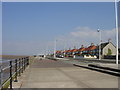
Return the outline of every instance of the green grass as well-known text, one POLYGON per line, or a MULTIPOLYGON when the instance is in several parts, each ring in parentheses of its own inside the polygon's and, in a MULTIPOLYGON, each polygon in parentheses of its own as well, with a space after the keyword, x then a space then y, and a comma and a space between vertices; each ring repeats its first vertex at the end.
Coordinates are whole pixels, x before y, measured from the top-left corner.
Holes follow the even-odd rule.
MULTIPOLYGON (((8 79, 3 83, 2 90, 7 90, 8 86, 9 88, 10 82, 10 78, 8 79)), ((16 73, 14 73, 12 77, 12 80, 14 80, 16 75, 16 73)))

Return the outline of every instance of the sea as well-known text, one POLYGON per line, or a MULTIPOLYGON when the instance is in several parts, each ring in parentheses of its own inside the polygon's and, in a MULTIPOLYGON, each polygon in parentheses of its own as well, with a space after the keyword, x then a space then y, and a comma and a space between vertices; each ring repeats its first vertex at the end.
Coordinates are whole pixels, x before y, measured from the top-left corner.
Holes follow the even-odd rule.
MULTIPOLYGON (((10 67, 9 69, 10 63, 10 59, 4 58, 0 58, 0 81, 2 84, 9 78, 10 74, 10 67)), ((14 74, 14 67, 12 68, 13 70, 12 74, 13 72, 14 74)))

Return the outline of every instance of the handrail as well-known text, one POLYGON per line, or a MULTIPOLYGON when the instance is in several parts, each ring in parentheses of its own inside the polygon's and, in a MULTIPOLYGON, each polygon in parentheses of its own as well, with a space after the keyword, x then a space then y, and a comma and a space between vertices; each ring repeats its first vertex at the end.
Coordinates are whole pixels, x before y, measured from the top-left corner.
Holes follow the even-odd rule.
POLYGON ((5 70, 10 68, 10 66, 8 66, 4 68, 3 67, 2 71, 6 71, 5 70))
POLYGON ((0 89, 3 89, 5 87, 6 83, 10 82, 9 83, 10 89, 12 89, 12 83, 13 79, 15 83, 16 82, 19 80, 17 78, 19 74, 20 77, 22 72, 23 74, 23 72, 29 64, 29 57, 25 57, 23 58, 8 60, 6 61, 9 62, 9 66, 8 66, 4 68, 3 69, 1 65, 0 68, 0 80, 1 78, 0 83, 0 89), (9 73, 9 77, 3 82, 2 81, 2 77, 3 71, 6 71, 4 70, 9 70, 8 75, 9 73))

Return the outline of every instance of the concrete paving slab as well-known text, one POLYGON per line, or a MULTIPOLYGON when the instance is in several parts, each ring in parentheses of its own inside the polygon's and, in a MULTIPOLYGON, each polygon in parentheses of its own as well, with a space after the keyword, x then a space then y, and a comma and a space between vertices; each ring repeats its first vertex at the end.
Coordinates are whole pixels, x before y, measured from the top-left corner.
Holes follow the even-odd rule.
POLYGON ((118 82, 117 84, 118 80, 116 79, 117 80, 113 79, 109 79, 105 78, 107 79, 102 79, 90 80, 83 82, 89 85, 93 88, 102 88, 100 87, 108 88, 117 88, 118 86, 118 82), (109 82, 108 83, 108 81, 109 81, 109 82), (115 82, 116 82, 116 83, 115 84, 115 82), (110 87, 108 87, 108 86, 109 86, 110 87))
POLYGON ((29 82, 26 86, 25 84, 25 87, 24 86, 22 87, 25 88, 27 87, 32 88, 86 88, 83 86, 78 86, 75 82, 69 81, 68 82, 66 81, 62 82, 45 82, 37 83, 33 83, 32 86, 29 82))
POLYGON ((32 63, 23 75, 25 76, 21 78, 22 85, 21 83, 21 88, 117 88, 118 86, 118 77, 102 73, 90 70, 83 68, 72 66, 72 64, 64 63, 60 61, 51 61, 47 60, 43 61, 44 60, 40 61, 37 60, 32 63))
POLYGON ((30 81, 37 82, 52 81, 56 81, 63 80, 65 81, 66 80, 70 80, 70 78, 65 75, 58 70, 56 69, 52 70, 54 69, 50 70, 51 69, 47 70, 43 69, 44 70, 32 69, 33 70, 29 73, 30 75, 31 76, 27 77, 29 82, 30 81), (36 72, 38 73, 33 73, 36 72), (33 78, 33 76, 34 76, 34 77, 33 78))

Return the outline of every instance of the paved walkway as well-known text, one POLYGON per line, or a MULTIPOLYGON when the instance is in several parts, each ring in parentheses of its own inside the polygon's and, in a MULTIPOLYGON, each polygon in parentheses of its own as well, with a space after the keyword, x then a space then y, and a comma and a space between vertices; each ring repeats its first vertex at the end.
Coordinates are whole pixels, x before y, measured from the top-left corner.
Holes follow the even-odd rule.
POLYGON ((72 64, 66 63, 61 61, 45 60, 34 60, 34 62, 27 68, 25 72, 22 76, 22 78, 20 78, 21 82, 22 82, 20 87, 23 88, 117 88, 118 86, 118 78, 114 76, 90 70, 78 67, 72 66, 72 64))

